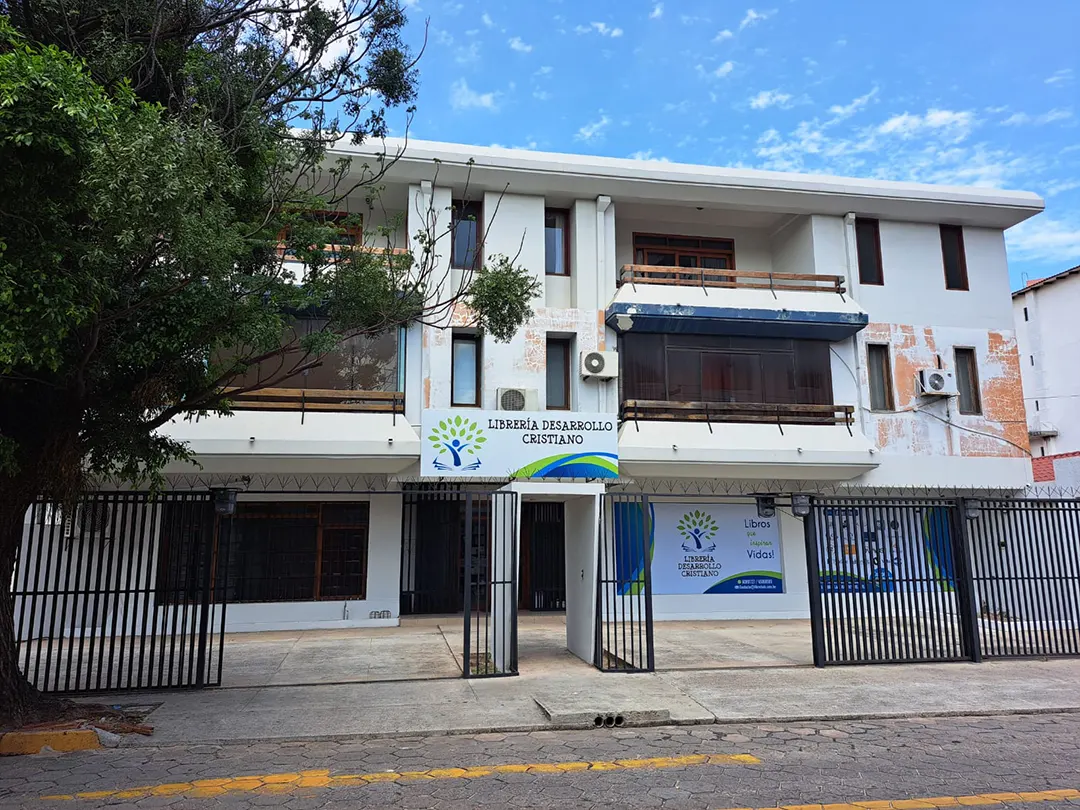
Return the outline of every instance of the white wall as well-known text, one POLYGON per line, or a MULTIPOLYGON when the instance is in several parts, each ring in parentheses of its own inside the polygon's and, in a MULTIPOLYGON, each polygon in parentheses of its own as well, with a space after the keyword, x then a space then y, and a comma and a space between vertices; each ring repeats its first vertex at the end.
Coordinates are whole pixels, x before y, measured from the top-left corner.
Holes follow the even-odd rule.
POLYGON ((599 518, 599 497, 594 495, 567 499, 565 503, 566 618, 567 650, 589 663, 593 662, 595 635, 597 529, 599 518))
MULTIPOLYGON (((810 216, 800 216, 792 218, 772 234, 771 241, 772 262, 774 271, 780 273, 812 274, 816 272, 812 220, 810 216)), ((741 266, 738 255, 737 256, 737 266, 741 266)))
POLYGON ((1053 424, 1059 432, 1055 438, 1033 439, 1033 455, 1040 455, 1040 448, 1048 455, 1080 451, 1080 376, 1076 373, 1080 365, 1080 332, 1075 325, 1080 306, 1080 275, 1071 275, 1028 291, 1013 298, 1013 303, 1028 421, 1053 424), (1028 309, 1028 320, 1024 320, 1024 307, 1028 309))

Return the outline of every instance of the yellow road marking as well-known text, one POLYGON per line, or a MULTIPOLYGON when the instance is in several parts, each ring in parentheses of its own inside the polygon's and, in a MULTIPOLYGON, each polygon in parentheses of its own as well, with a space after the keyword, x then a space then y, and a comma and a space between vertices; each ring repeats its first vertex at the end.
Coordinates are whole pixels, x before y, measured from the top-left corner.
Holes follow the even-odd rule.
POLYGON ((288 773, 206 779, 114 790, 107 790, 43 796, 44 800, 100 799, 109 798, 137 799, 155 796, 183 796, 203 798, 238 792, 282 793, 304 788, 323 788, 347 786, 360 786, 381 782, 404 782, 434 779, 472 779, 505 773, 562 774, 589 770, 602 771, 633 770, 712 765, 737 765, 760 764, 761 760, 750 754, 704 754, 611 761, 517 764, 455 768, 440 768, 418 771, 331 775, 329 770, 317 770, 288 773))
MULTIPOLYGON (((990 793, 961 796, 948 796, 908 799, 826 804, 784 805, 779 810, 934 810, 938 808, 950 808, 974 806, 993 806, 1008 803, 1016 804, 1080 799, 1080 789, 1060 789, 1034 792, 1004 793, 990 793)), ((773 808, 758 808, 758 810, 778 810, 773 808)), ((749 808, 742 808, 738 810, 749 810, 749 808)))

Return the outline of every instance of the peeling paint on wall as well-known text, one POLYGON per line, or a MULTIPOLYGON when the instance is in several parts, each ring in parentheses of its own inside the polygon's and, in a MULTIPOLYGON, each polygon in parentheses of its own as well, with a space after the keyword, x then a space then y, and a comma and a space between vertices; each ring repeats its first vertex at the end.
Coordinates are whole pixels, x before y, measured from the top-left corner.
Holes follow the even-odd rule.
MULTIPOLYGON (((889 344, 892 367, 895 413, 870 413, 871 434, 884 452, 917 455, 956 455, 970 457, 1022 457, 1028 454, 1027 427, 1015 334, 1010 330, 992 330, 871 323, 859 337, 859 350, 865 355, 867 343, 889 344), (978 368, 982 408, 981 415, 961 415, 955 397, 947 400, 919 395, 918 378, 920 370, 939 367, 954 371, 954 351, 956 347, 975 349, 978 368)), ((865 363, 860 381, 865 400, 869 402, 869 385, 865 363)))

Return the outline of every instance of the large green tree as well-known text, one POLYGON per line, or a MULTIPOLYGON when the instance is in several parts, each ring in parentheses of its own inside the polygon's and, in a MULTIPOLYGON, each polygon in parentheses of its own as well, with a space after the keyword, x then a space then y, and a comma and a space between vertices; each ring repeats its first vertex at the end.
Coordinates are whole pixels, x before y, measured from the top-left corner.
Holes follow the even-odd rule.
MULTIPOLYGON (((458 301, 471 307, 478 327, 507 340, 528 315, 535 284, 509 260, 498 260, 433 301, 442 234, 427 226, 410 235, 411 253, 323 249, 341 240, 342 222, 313 220, 305 211, 340 208, 344 200, 375 199, 392 154, 362 166, 332 159, 326 150, 342 136, 358 141, 387 134, 387 111, 398 107, 406 120, 416 87, 415 62, 400 37, 406 18, 397 0, 0 0, 0 725, 18 723, 41 699, 18 670, 10 586, 27 508, 39 496, 71 501, 96 480, 145 481, 188 450, 157 431, 171 419, 189 414, 229 413, 229 385, 272 386, 318 364, 342 339, 440 319, 458 301), (319 312, 322 330, 283 341, 297 312, 319 312)), ((368 232, 365 238, 374 246, 389 246, 387 232, 368 232)), ((424 222, 443 221, 438 212, 429 212, 424 222)))

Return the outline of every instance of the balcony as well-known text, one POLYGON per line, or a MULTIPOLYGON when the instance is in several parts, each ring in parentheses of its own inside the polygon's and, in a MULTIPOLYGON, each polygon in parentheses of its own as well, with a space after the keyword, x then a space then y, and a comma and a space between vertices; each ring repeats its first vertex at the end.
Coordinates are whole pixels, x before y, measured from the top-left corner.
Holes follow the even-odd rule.
POLYGON ((404 414, 404 392, 361 391, 325 389, 266 388, 250 391, 234 388, 229 391, 243 391, 232 398, 233 410, 301 411, 366 412, 396 414, 404 414))
POLYGON ((718 402, 681 402, 662 400, 633 400, 624 401, 620 410, 620 422, 657 421, 681 421, 713 423, 764 423, 778 426, 782 434, 784 425, 844 425, 850 430, 854 424, 854 407, 848 405, 789 404, 718 402))
POLYGON ((839 295, 845 295, 844 277, 836 275, 827 275, 749 271, 730 269, 696 268, 644 265, 623 265, 617 285, 632 284, 647 284, 715 288, 831 293, 839 295))
POLYGON ((837 275, 629 264, 622 267, 616 293, 606 312, 606 323, 621 334, 630 332, 812 339, 834 342, 850 338, 869 323, 868 314, 847 295, 844 277, 837 275))

